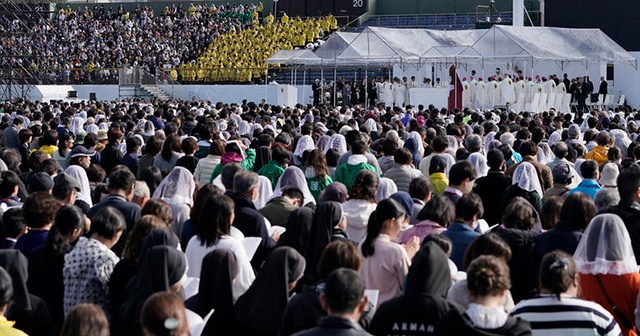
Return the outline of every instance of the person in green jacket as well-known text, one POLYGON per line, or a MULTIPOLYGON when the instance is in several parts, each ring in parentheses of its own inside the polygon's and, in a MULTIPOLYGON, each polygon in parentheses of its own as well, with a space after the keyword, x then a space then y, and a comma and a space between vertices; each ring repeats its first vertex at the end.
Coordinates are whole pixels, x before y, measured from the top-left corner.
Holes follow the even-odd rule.
POLYGON ((255 162, 256 154, 254 149, 247 149, 247 147, 239 141, 231 141, 226 144, 225 149, 225 154, 222 155, 220 163, 215 168, 212 174, 209 182, 212 183, 215 178, 222 172, 223 167, 226 163, 233 162, 239 163, 244 170, 252 170, 255 162), (243 154, 246 150, 246 156, 243 158, 243 154))
POLYGON ((317 202, 319 202, 319 195, 329 184, 333 183, 333 181, 329 174, 326 158, 323 152, 318 149, 313 149, 310 153, 306 161, 306 167, 304 171, 308 186, 311 193, 317 202))
POLYGON ((290 161, 291 156, 291 152, 284 148, 285 147, 277 146, 271 149, 271 154, 272 160, 270 161, 257 171, 258 175, 265 176, 271 181, 272 187, 275 190, 277 182, 280 177, 288 166, 290 161))
POLYGON ((335 180, 344 184, 347 188, 349 190, 353 184, 358 173, 362 170, 369 170, 375 173, 379 176, 377 169, 374 166, 367 163, 367 159, 365 155, 367 145, 361 141, 357 141, 352 146, 352 154, 348 159, 347 163, 340 165, 337 169, 335 175, 335 180))

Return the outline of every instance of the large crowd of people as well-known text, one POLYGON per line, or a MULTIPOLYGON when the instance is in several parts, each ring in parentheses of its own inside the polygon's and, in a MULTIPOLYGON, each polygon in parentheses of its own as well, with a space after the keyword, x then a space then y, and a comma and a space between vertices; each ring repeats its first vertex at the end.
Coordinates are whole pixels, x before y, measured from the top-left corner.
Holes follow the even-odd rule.
POLYGON ((160 13, 155 13, 150 7, 137 5, 131 12, 122 6, 105 8, 104 4, 82 9, 61 8, 49 19, 46 14, 29 13, 19 19, 0 19, 0 30, 10 36, 2 39, 1 44, 4 54, 17 57, 3 57, 0 66, 4 69, 19 69, 23 67, 39 74, 43 82, 58 84, 112 84, 118 82, 118 68, 143 68, 153 75, 160 75, 161 69, 177 68, 181 64, 189 64, 197 59, 205 48, 217 37, 232 32, 239 32, 252 26, 252 21, 258 21, 259 5, 233 5, 197 3, 189 5, 178 3, 167 7, 160 13))
POLYGON ((257 335, 637 335, 640 243, 640 145, 637 109, 564 113, 552 109, 541 113, 470 109, 450 110, 430 106, 382 107, 280 106, 246 101, 229 104, 195 100, 151 101, 132 99, 112 102, 15 101, 1 103, 0 135, 0 333, 10 335, 257 335))
POLYGON ((118 84, 119 70, 125 69, 129 75, 133 69, 141 69, 160 79, 171 79, 186 83, 246 83, 263 79, 267 70, 265 60, 280 49, 304 48, 337 29, 337 20, 333 15, 317 18, 290 18, 285 14, 276 20, 271 13, 262 18, 263 4, 194 4, 178 3, 166 7, 158 14, 151 7, 138 5, 130 11, 121 5, 106 8, 102 5, 86 6, 82 9, 61 8, 49 18, 47 13, 17 13, 14 19, 0 17, 0 33, 8 35, 0 41, 0 47, 5 55, 0 61, 0 67, 7 75, 27 77, 33 74, 40 83, 55 84, 118 84))

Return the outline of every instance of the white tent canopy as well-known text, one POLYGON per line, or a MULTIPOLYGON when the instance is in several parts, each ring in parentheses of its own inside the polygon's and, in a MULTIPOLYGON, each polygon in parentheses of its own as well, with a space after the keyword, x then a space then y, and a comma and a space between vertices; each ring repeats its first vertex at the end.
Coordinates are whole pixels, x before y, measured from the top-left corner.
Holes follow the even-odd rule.
POLYGON ((313 51, 306 49, 300 49, 298 50, 282 50, 278 51, 273 55, 266 60, 267 64, 306 64, 304 65, 313 64, 321 64, 321 58, 316 55, 313 51))
POLYGON ((336 32, 330 36, 325 43, 314 51, 317 56, 323 59, 330 60, 334 60, 338 54, 339 54, 348 47, 359 34, 359 33, 340 32, 336 32))
POLYGON ((546 27, 516 27, 495 25, 484 34, 469 48, 461 54, 480 55, 486 60, 528 60, 534 63, 542 61, 569 62, 582 62, 586 67, 590 63, 601 62, 616 63, 629 62, 635 64, 635 58, 631 55, 599 29, 577 29, 546 27))
POLYGON ((463 30, 451 31, 420 29, 402 29, 375 27, 367 27, 362 33, 336 33, 321 47, 314 52, 303 50, 289 51, 284 55, 279 52, 267 60, 268 64, 278 63, 282 64, 344 66, 350 65, 361 66, 417 64, 444 62, 451 63, 473 63, 497 61, 529 61, 532 65, 541 61, 562 63, 581 62, 586 68, 590 64, 599 62, 616 63, 628 62, 636 66, 635 58, 616 43, 599 29, 575 29, 544 27, 517 27, 496 25, 487 30, 463 30))

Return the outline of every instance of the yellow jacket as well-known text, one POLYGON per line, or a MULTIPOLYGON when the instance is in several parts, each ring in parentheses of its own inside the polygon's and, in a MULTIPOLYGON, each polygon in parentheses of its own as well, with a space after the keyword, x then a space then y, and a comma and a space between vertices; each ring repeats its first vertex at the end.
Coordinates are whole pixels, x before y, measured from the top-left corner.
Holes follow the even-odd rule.
POLYGON ((608 148, 600 145, 595 147, 589 152, 585 155, 585 159, 588 159, 595 160, 598 164, 600 166, 604 165, 608 160, 608 148))

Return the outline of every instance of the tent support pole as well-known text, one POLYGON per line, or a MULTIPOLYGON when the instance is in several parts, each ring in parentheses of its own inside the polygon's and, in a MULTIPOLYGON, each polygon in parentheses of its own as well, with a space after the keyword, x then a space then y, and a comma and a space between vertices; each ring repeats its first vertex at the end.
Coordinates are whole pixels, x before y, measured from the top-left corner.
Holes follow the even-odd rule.
POLYGON ((368 88, 369 84, 368 73, 368 65, 365 69, 365 73, 364 88, 365 99, 364 106, 367 106, 368 100, 368 88))
POLYGON ((338 104, 338 93, 337 88, 338 90, 338 82, 336 78, 337 70, 336 72, 336 67, 333 67, 333 106, 339 105, 338 104))
POLYGON ((321 87, 321 94, 322 94, 320 102, 322 104, 325 100, 325 93, 324 76, 324 70, 325 69, 321 68, 321 83, 320 81, 321 87))

